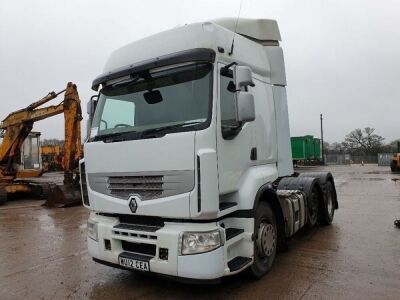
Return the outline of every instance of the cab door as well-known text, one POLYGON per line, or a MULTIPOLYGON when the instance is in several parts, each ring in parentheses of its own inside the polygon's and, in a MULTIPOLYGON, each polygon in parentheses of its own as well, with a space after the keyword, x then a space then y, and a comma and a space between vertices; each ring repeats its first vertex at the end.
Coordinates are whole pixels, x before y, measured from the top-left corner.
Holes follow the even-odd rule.
POLYGON ((257 159, 251 155, 257 156, 256 150, 256 140, 254 136, 254 125, 250 122, 243 125, 236 121, 236 107, 234 97, 234 92, 230 86, 233 86, 233 81, 232 70, 225 72, 221 72, 222 64, 218 64, 218 87, 217 116, 217 140, 218 162, 219 194, 224 195, 237 191, 241 177, 246 170, 252 165, 252 160, 257 159))

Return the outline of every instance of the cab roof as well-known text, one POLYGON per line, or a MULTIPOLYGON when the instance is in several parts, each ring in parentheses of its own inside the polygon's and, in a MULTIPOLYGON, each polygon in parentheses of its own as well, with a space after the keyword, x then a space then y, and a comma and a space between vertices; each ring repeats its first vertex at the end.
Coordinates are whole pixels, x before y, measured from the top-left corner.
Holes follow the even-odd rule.
POLYGON ((203 22, 195 23, 177 27, 142 39, 131 43, 116 50, 111 54, 104 68, 104 73, 99 76, 93 81, 92 88, 97 91, 99 85, 113 77, 122 70, 132 70, 142 64, 156 61, 175 53, 179 53, 195 49, 209 49, 214 52, 217 60, 227 63, 235 62, 250 66, 256 72, 262 76, 268 77, 271 73, 271 69, 265 46, 278 46, 281 39, 278 26, 276 20, 262 19, 246 19, 224 18, 203 22), (233 38, 234 36, 234 51, 231 53, 233 38), (236 35, 234 32, 236 27, 236 35))

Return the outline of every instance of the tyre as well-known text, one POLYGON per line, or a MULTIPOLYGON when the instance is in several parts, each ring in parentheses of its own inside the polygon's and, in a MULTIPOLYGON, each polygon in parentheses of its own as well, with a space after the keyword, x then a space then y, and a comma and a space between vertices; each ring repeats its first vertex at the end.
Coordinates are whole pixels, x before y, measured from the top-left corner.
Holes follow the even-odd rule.
POLYGON ((307 173, 302 173, 298 176, 301 177, 307 177, 318 178, 320 182, 324 196, 325 198, 326 190, 326 186, 327 182, 330 182, 333 190, 334 204, 334 209, 338 209, 339 207, 337 199, 337 195, 334 183, 334 179, 331 173, 329 172, 305 172, 307 173))
POLYGON ((265 202, 260 202, 256 210, 255 215, 254 244, 254 262, 250 269, 252 276, 257 279, 260 278, 271 270, 276 255, 278 238, 277 224, 275 215, 269 204, 265 202))
POLYGON ((307 219, 307 226, 311 228, 315 226, 317 222, 318 218, 319 208, 319 202, 320 204, 319 197, 320 197, 319 192, 317 185, 314 185, 312 189, 310 194, 307 197, 307 208, 308 212, 307 219))
POLYGON ((335 205, 334 203, 335 199, 335 192, 332 183, 328 181, 325 186, 325 200, 323 204, 320 203, 320 217, 319 222, 323 225, 330 225, 332 222, 334 217, 335 205))

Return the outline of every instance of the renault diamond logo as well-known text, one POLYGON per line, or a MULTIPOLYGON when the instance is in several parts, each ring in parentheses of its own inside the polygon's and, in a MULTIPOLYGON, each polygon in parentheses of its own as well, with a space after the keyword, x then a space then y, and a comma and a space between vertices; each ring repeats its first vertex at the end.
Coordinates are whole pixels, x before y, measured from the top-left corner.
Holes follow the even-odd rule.
POLYGON ((129 204, 130 210, 134 213, 136 212, 137 208, 137 203, 135 198, 133 196, 130 200, 129 204))

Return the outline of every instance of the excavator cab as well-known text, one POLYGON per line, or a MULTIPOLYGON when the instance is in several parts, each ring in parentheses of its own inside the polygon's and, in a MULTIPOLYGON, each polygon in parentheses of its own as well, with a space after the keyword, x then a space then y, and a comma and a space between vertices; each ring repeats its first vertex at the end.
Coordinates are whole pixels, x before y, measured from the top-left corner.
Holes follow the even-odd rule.
POLYGON ((0 124, 0 134, 2 138, 0 146, 0 204, 4 203, 9 195, 22 192, 47 199, 45 206, 52 207, 64 207, 82 203, 79 183, 78 162, 82 156, 80 123, 82 119, 82 114, 79 97, 76 85, 69 82, 65 90, 57 93, 52 92, 43 98, 31 104, 27 107, 9 114, 0 124), (32 133, 33 123, 53 116, 64 113, 65 133, 64 156, 63 162, 64 178, 61 184, 53 181, 49 182, 42 181, 38 183, 30 178, 36 177, 42 174, 39 141, 39 136, 32 133), (64 92, 64 100, 59 104, 46 107, 40 107, 55 98, 64 92))
POLYGON ((22 172, 27 173, 28 177, 32 177, 41 176, 43 171, 42 168, 42 164, 40 148, 40 140, 41 132, 30 132, 24 142, 21 150, 20 165, 17 173, 21 173, 16 177, 22 177, 22 172))

